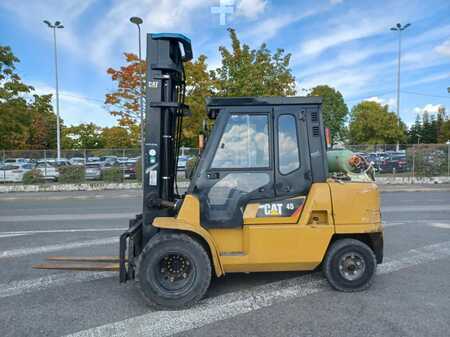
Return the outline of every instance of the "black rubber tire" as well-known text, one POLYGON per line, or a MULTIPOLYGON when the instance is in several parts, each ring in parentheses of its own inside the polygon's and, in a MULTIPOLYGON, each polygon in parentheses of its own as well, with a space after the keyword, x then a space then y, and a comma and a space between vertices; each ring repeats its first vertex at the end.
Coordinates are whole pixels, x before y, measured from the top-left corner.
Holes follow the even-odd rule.
POLYGON ((155 235, 147 244, 138 258, 136 265, 136 281, 138 288, 150 306, 159 309, 183 309, 191 306, 201 299, 202 299, 209 287, 211 280, 211 261, 206 251, 198 241, 186 234, 173 232, 166 232, 162 231, 155 235), (188 287, 178 291, 170 292, 157 285, 159 281, 151 269, 158 268, 162 257, 173 252, 181 254, 189 259, 191 262, 194 274, 192 282, 188 287))
POLYGON ((373 281, 377 265, 375 254, 369 246, 359 240, 351 239, 339 239, 332 244, 328 251, 322 268, 326 278, 331 286, 338 291, 349 292, 354 292, 366 290, 370 287, 373 281), (339 261, 342 256, 350 252, 356 252, 363 258, 365 265, 365 270, 360 278, 350 281, 344 278, 339 271, 339 261))

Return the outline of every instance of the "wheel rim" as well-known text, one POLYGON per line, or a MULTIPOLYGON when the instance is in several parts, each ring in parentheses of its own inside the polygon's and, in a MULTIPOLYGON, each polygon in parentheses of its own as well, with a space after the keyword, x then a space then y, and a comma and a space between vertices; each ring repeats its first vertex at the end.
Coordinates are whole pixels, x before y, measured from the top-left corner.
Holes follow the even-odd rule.
POLYGON ((339 272, 341 276, 345 279, 349 281, 353 281, 361 278, 364 273, 366 269, 366 265, 363 257, 359 253, 353 252, 344 254, 339 261, 339 272))
POLYGON ((189 288, 193 284, 195 277, 195 269, 190 259, 183 254, 175 253, 169 253, 161 257, 158 263, 155 275, 159 286, 169 292, 175 292, 182 291, 189 288))

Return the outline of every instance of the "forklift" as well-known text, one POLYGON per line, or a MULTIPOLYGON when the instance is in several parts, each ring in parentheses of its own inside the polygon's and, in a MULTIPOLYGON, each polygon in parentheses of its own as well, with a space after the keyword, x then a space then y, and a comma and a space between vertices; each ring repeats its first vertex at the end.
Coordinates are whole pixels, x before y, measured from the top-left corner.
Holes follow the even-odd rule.
MULTIPOLYGON (((147 65, 144 174, 143 187, 143 212, 129 222, 129 229, 120 235, 119 257, 50 257, 51 263, 35 265, 34 268, 77 270, 119 270, 120 283, 134 279, 144 298, 154 307, 176 309, 190 307, 205 296, 212 279, 228 273, 290 271, 312 271, 320 267, 333 289, 346 292, 361 291, 371 286, 377 266, 383 259, 383 230, 380 213, 379 192, 371 179, 342 179, 329 173, 331 165, 333 172, 352 173, 355 156, 344 157, 340 151, 327 151, 325 129, 321 117, 321 97, 206 97, 208 117, 215 122, 193 171, 189 187, 185 193, 179 194, 177 184, 177 156, 183 128, 183 118, 191 114, 185 100, 186 77, 183 64, 193 59, 191 41, 179 33, 147 34, 147 65)), ((368 176, 364 170, 359 176, 368 176)))

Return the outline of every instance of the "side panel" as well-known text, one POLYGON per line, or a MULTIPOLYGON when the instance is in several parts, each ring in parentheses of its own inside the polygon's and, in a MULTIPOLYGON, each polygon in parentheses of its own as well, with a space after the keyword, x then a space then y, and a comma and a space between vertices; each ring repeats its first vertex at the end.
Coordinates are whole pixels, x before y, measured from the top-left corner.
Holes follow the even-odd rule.
POLYGON ((225 272, 300 270, 311 270, 320 264, 325 254, 334 231, 331 203, 330 191, 326 183, 318 183, 312 185, 298 223, 274 223, 272 218, 258 224, 245 224, 241 232, 236 232, 226 237, 223 232, 209 231, 219 244, 220 249, 220 258, 225 272), (235 251, 241 246, 242 251, 235 251), (240 242, 240 245, 235 245, 234 242, 240 242))
POLYGON ((355 183, 357 182, 340 183, 330 182, 329 184, 333 202, 333 214, 337 232, 351 232, 355 233, 366 232, 371 232, 381 228, 381 220, 379 194, 376 184, 372 183, 355 183))

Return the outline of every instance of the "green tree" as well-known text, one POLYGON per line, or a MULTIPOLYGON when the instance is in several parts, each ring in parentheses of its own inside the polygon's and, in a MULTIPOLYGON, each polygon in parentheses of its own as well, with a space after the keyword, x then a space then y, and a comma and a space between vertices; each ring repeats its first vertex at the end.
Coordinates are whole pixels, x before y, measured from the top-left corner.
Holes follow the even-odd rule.
POLYGON ((34 89, 30 86, 23 83, 20 77, 15 71, 15 64, 20 61, 14 55, 9 47, 0 46, 0 149, 47 149, 56 147, 56 116, 53 111, 51 103, 51 95, 42 95, 32 94, 34 89))
POLYGON ((215 83, 217 95, 224 96, 291 96, 296 93, 295 86, 295 79, 289 66, 291 54, 285 54, 283 49, 277 49, 273 56, 266 44, 262 44, 257 50, 251 49, 249 45, 245 44, 241 44, 234 29, 230 28, 228 30, 230 35, 232 48, 230 52, 225 46, 218 47, 222 58, 221 66, 215 70, 211 72, 211 77, 215 83))
POLYGON ((118 126, 107 128, 103 128, 101 135, 101 141, 102 145, 106 148, 123 148, 136 147, 138 144, 138 138, 134 137, 132 133, 129 128, 122 127, 118 126))
POLYGON ((440 138, 440 142, 445 143, 448 141, 450 141, 450 119, 449 119, 445 121, 444 121, 442 126, 441 129, 440 138))
POLYGON ((418 116, 417 114, 415 122, 411 127, 408 132, 408 143, 412 144, 416 144, 419 143, 423 135, 423 131, 422 124, 419 114, 418 116))
POLYGON ((81 125, 67 127, 63 129, 63 139, 64 137, 63 146, 64 148, 73 149, 91 149, 102 148, 104 144, 102 140, 102 129, 98 126, 93 123, 87 124, 79 124, 81 125))
POLYGON ((20 77, 15 71, 15 64, 21 61, 17 58, 13 53, 10 47, 6 46, 0 46, 0 149, 21 149, 25 147, 28 137, 28 127, 31 122, 31 117, 28 110, 27 102, 25 97, 33 88, 23 83, 20 77))
POLYGON ((184 119, 183 124, 183 129, 184 145, 195 147, 197 146, 198 136, 202 131, 203 120, 207 118, 205 102, 205 97, 214 95, 214 87, 208 71, 206 62, 207 58, 205 55, 200 55, 196 61, 185 63, 186 81, 186 104, 188 104, 192 113, 192 116, 184 119))
POLYGON ((322 113, 325 126, 330 129, 332 144, 337 140, 343 140, 346 135, 346 129, 345 124, 347 120, 349 112, 348 108, 344 101, 342 94, 336 89, 326 85, 320 85, 313 88, 312 89, 308 96, 319 96, 323 97, 322 113))
POLYGON ((350 142, 353 144, 394 144, 398 141, 401 143, 406 141, 406 127, 403 122, 399 124, 396 114, 388 111, 388 105, 383 106, 375 102, 363 101, 352 108, 349 129, 350 142))
MULTIPOLYGON (((31 115, 31 123, 29 127, 27 146, 31 149, 52 149, 56 148, 56 126, 57 128, 56 117, 51 102, 52 95, 33 95, 33 100, 29 106, 29 110, 31 115)), ((61 126, 64 122, 60 119, 61 126)))

